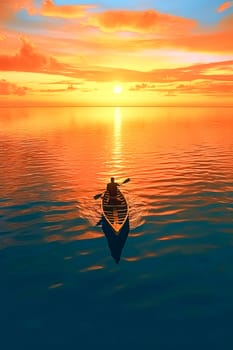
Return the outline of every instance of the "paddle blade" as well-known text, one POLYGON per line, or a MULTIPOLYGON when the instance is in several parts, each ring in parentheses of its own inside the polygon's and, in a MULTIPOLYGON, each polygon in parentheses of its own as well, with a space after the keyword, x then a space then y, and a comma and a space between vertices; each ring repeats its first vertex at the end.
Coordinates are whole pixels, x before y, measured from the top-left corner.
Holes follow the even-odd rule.
POLYGON ((98 194, 97 193, 94 197, 95 200, 99 199, 102 195, 102 193, 98 194))
POLYGON ((125 179, 122 183, 123 184, 124 184, 130 181, 130 178, 125 179))

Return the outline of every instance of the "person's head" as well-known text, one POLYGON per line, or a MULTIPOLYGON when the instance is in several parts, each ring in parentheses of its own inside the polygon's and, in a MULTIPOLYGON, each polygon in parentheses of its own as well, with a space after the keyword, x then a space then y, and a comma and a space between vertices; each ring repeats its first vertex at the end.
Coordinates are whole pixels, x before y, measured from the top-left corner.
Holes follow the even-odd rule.
POLYGON ((114 177, 111 177, 111 181, 113 184, 114 180, 114 177))

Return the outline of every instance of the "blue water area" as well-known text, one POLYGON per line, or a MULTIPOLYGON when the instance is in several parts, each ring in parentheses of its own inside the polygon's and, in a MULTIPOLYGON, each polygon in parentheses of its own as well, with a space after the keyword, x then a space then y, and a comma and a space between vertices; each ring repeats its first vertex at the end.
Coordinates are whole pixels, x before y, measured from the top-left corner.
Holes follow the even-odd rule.
POLYGON ((233 349, 232 327, 233 309, 233 137, 233 108, 111 108, 39 108, 1 109, 0 118, 0 264, 1 268, 0 289, 0 349, 130 349, 233 349), (129 205, 129 226, 117 238, 101 225, 101 199, 95 200, 93 195, 103 192, 111 175, 121 184, 129 176, 130 182, 120 185, 129 205), (120 254, 119 264, 114 259, 114 254, 120 254))

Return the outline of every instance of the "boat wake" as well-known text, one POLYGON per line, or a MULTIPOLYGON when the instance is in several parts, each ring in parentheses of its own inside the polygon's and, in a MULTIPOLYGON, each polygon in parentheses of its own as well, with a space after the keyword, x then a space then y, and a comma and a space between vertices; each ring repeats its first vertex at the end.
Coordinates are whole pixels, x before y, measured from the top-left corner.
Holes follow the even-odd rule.
POLYGON ((141 198, 135 195, 130 195, 127 199, 129 207, 129 214, 130 226, 131 230, 133 230, 137 228, 142 226, 145 223, 146 219, 145 219, 147 215, 146 204, 141 198))
POLYGON ((96 201, 90 200, 90 197, 84 197, 80 202, 78 207, 79 209, 79 214, 80 218, 82 218, 86 220, 90 223, 91 226, 96 226, 100 221, 102 216, 101 209, 101 203, 100 201, 96 201))

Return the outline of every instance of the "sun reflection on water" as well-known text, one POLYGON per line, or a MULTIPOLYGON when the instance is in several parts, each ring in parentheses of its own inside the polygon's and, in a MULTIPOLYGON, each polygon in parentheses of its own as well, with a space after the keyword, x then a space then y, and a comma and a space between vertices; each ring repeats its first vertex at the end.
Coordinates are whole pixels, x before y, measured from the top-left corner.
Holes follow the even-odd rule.
POLYGON ((121 136, 122 128, 122 112, 120 107, 115 107, 114 111, 113 126, 113 140, 112 153, 112 157, 111 164, 112 162, 112 167, 116 173, 112 175, 114 175, 118 174, 122 167, 122 134, 121 136))

